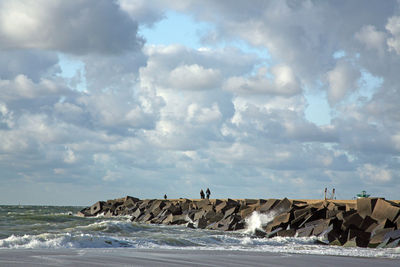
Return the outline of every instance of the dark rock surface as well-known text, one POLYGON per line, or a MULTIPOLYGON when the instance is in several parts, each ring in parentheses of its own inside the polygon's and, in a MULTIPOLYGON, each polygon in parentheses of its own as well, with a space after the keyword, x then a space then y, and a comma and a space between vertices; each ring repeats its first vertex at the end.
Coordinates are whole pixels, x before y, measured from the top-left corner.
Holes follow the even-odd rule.
POLYGON ((327 201, 311 202, 285 199, 246 199, 242 200, 224 199, 208 199, 196 200, 184 199, 166 200, 150 199, 142 200, 129 196, 122 198, 98 202, 80 211, 77 215, 83 217, 90 217, 102 214, 106 217, 119 216, 130 216, 132 222, 143 223, 177 225, 185 225, 191 228, 209 229, 224 231, 231 231, 240 230, 246 227, 245 220, 255 212, 266 214, 271 214, 271 220, 254 232, 254 237, 269 238, 276 236, 289 237, 302 237, 319 236, 318 243, 334 245, 366 247, 400 247, 400 204, 380 198, 363 198, 353 202, 327 201))

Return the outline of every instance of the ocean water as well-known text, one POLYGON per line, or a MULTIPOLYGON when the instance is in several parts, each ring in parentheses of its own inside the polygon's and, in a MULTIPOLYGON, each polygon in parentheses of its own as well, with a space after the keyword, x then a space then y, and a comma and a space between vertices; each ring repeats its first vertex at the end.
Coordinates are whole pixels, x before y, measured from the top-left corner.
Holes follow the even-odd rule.
POLYGON ((286 237, 264 238, 256 238, 253 234, 255 229, 265 224, 273 218, 273 214, 262 214, 254 213, 247 221, 247 228, 240 231, 226 232, 188 228, 184 225, 176 226, 141 224, 131 222, 129 217, 122 217, 106 218, 102 215, 92 218, 82 218, 74 215, 83 207, 30 206, 0 206, 0 249, 4 250, 11 249, 54 249, 77 248, 129 248, 152 249, 218 250, 258 251, 285 253, 363 257, 393 258, 400 259, 400 248, 377 249, 363 248, 346 248, 335 246, 329 246, 317 244, 317 238, 290 238, 286 237))

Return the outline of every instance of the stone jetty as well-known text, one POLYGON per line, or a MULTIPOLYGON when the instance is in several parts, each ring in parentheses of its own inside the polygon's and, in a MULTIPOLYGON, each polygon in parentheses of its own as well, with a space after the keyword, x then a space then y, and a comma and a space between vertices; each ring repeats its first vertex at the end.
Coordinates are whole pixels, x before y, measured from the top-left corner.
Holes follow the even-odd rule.
POLYGON ((130 216, 133 222, 142 223, 176 225, 185 225, 192 228, 209 229, 225 231, 232 231, 246 229, 246 219, 255 212, 261 214, 270 214, 268 222, 261 222, 261 226, 255 230, 254 235, 260 238, 271 238, 276 236, 289 237, 304 237, 317 236, 318 243, 330 245, 388 248, 400 247, 400 206, 399 202, 390 201, 383 198, 362 198, 355 200, 342 201, 338 200, 304 200, 274 199, 205 199, 201 200, 181 199, 168 200, 152 199, 141 200, 130 196, 112 200, 100 201, 78 212, 77 216, 88 217, 97 216, 101 214, 106 217, 119 216, 130 216))

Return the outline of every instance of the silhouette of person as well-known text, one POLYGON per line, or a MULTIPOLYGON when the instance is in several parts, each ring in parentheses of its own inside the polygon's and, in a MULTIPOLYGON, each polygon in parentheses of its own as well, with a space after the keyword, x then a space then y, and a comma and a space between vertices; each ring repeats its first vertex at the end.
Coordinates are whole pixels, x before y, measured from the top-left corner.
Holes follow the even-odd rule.
POLYGON ((200 195, 201 199, 205 199, 205 195, 203 190, 201 188, 200 195))
POLYGON ((211 193, 208 187, 206 191, 207 199, 209 199, 211 193))
POLYGON ((165 201, 167 199, 167 195, 165 193, 164 197, 165 201))

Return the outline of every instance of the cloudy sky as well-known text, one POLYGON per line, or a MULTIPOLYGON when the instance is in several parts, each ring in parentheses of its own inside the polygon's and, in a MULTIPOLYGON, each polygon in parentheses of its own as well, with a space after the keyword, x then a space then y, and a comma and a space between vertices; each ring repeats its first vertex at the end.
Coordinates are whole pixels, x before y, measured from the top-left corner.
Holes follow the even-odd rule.
POLYGON ((19 204, 88 205, 96 201, 130 195, 142 198, 160 198, 166 193, 170 198, 197 197, 200 189, 210 187, 214 198, 321 198, 325 187, 336 189, 337 197, 350 199, 362 190, 389 199, 399 199, 400 185, 400 2, 395 0, 323 1, 230 1, 86 0, 67 1, 45 0, 2 0, 0 8, 0 204, 19 204))

